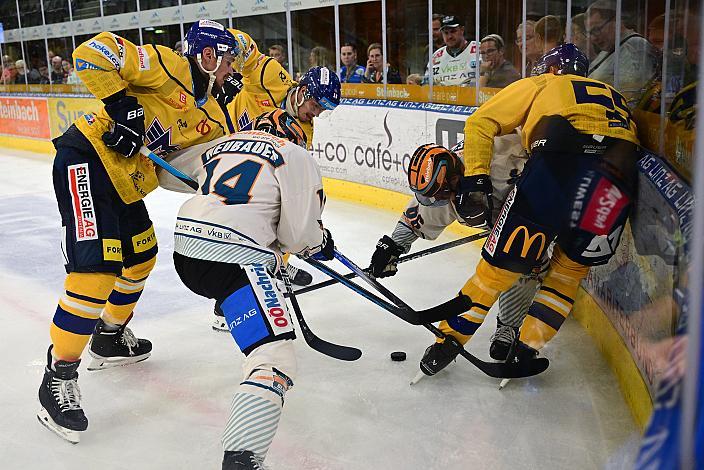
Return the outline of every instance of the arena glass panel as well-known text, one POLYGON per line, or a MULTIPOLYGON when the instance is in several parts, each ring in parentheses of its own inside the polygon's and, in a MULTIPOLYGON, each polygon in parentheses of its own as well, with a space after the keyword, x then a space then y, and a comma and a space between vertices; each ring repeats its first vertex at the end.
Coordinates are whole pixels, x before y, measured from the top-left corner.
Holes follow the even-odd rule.
POLYGON ((258 48, 261 53, 277 58, 287 71, 289 67, 286 22, 285 12, 271 14, 232 18, 232 27, 249 34, 256 43, 258 48), (275 49, 270 49, 273 45, 275 49))
POLYGON ((316 8, 291 11, 291 30, 294 78, 298 80, 309 68, 316 66, 324 66, 336 71, 335 60, 335 32, 334 11, 333 7, 316 8))

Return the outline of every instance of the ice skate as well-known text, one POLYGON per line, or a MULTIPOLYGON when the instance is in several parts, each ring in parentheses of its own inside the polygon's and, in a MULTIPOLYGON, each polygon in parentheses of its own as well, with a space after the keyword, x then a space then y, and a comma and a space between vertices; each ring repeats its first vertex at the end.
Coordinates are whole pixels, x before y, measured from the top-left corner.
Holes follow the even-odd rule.
POLYGON ((303 287, 311 284, 313 278, 311 274, 304 270, 296 267, 290 264, 286 264, 286 271, 293 285, 303 287))
POLYGON ((93 359, 87 370, 91 371, 126 365, 144 361, 151 355, 152 345, 150 341, 145 339, 136 338, 130 329, 123 325, 114 331, 110 331, 106 330, 104 321, 100 319, 91 338, 89 353, 93 359))
POLYGON ((216 303, 213 313, 212 322, 211 326, 213 330, 218 331, 230 331, 228 326, 227 321, 219 305, 216 303))
POLYGON ((427 348, 420 362, 420 369, 426 376, 432 376, 447 366, 450 362, 454 361, 463 346, 453 337, 447 336, 443 343, 435 343, 427 348))
POLYGON ((36 417, 44 426, 62 438, 74 444, 80 442, 80 432, 87 429, 88 421, 80 405, 81 395, 77 382, 78 376, 77 370, 81 360, 72 362, 58 360, 52 367, 51 347, 50 347, 43 379, 38 394, 41 408, 36 417))
POLYGON ((266 470, 269 468, 263 465, 263 459, 257 456, 252 451, 225 451, 222 466, 222 470, 266 470))
POLYGON ((497 326, 496 330, 490 339, 491 345, 490 344, 489 354, 492 359, 499 361, 505 361, 518 335, 520 329, 502 323, 497 317, 497 326))

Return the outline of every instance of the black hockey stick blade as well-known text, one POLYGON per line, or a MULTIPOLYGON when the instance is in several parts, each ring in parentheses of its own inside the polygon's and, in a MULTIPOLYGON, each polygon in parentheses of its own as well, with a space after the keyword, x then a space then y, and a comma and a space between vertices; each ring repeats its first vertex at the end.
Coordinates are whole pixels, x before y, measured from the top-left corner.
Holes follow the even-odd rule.
POLYGON ((538 358, 511 363, 497 362, 489 362, 483 361, 469 353, 463 348, 459 353, 484 373, 489 376, 495 378, 523 378, 537 375, 545 371, 549 366, 549 360, 546 358, 538 358))
MULTIPOLYGON (((483 231, 478 233, 426 249, 400 257, 396 263, 399 264, 410 261, 449 249, 487 237, 490 231, 483 231)), ((296 295, 303 294, 338 283, 337 279, 329 279, 324 281, 301 288, 294 291, 296 295)), ((343 275, 347 279, 352 279, 358 276, 353 272, 343 275)), ((369 272, 368 268, 363 271, 369 272)))
POLYGON ((323 354, 336 359, 347 361, 354 361, 360 358, 362 354, 361 350, 351 347, 336 344, 323 340, 313 333, 304 318, 296 298, 293 293, 290 279, 284 269, 281 269, 281 276, 288 292, 290 301, 305 341, 313 349, 323 354))

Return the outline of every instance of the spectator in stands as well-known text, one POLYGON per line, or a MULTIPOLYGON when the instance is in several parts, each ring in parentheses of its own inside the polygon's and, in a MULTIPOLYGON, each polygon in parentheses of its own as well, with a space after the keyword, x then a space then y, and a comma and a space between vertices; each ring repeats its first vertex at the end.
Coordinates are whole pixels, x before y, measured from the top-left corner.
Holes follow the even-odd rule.
MULTIPOLYGON (((435 52, 432 57, 432 61, 427 69, 431 72, 434 85, 449 86, 466 86, 473 85, 479 72, 477 65, 477 45, 474 41, 470 43, 464 36, 465 31, 463 19, 457 16, 447 15, 441 21, 441 31, 446 45, 435 52)), ((429 82, 429 77, 424 77, 424 83, 429 82)))
MULTIPOLYGON (((626 26, 627 21, 622 21, 619 44, 620 48, 618 89, 632 106, 636 104, 646 85, 656 73, 656 58, 651 45, 647 40, 626 26)), ((601 51, 590 64, 589 77, 596 79, 611 85, 615 85, 614 76, 615 63, 616 31, 615 21, 616 17, 616 0, 597 0, 590 5, 587 11, 587 32, 593 45, 601 51)))
POLYGON ((309 67, 312 68, 317 66, 330 68, 328 69, 332 70, 336 70, 336 67, 331 64, 335 62, 331 58, 330 51, 326 48, 322 46, 316 46, 311 49, 309 56, 309 67))
POLYGON ((367 65, 363 79, 363 83, 383 83, 384 79, 384 69, 386 69, 386 75, 387 83, 392 84, 401 84, 402 82, 399 72, 389 64, 385 62, 382 51, 382 45, 379 43, 371 43, 367 50, 367 65))
MULTIPOLYGON (((525 23, 525 37, 526 59, 525 76, 530 76, 534 62, 538 60, 542 55, 542 49, 537 44, 535 40, 535 34, 534 30, 535 22, 531 20, 527 20, 525 23)), ((523 41, 523 22, 517 26, 515 43, 518 49, 519 58, 522 57, 523 41)))
POLYGON ((503 39, 498 34, 489 34, 480 41, 480 53, 482 61, 480 65, 480 86, 485 87, 502 88, 521 78, 521 75, 509 61, 505 59, 504 52, 505 47, 503 39))
POLYGON ((551 15, 546 15, 538 20, 534 26, 534 40, 537 46, 542 52, 544 54, 560 44, 564 43, 564 29, 560 20, 558 17, 551 15))
POLYGON ((572 33, 571 42, 575 44, 591 61, 595 58, 596 52, 592 46, 587 34, 585 25, 586 17, 585 13, 581 13, 572 17, 572 33))
POLYGON ((51 82, 54 84, 64 84, 66 76, 62 64, 63 60, 60 56, 56 55, 51 59, 51 82))
POLYGON ((10 84, 14 84, 17 74, 17 69, 14 61, 7 55, 3 57, 3 62, 4 66, 2 74, 0 78, 0 82, 4 85, 10 84))
POLYGON ((286 55, 285 50, 283 46, 279 44, 275 44, 270 46, 268 50, 268 55, 273 58, 280 63, 283 68, 287 70, 288 66, 286 59, 286 55))
POLYGON ((365 68, 357 63, 357 49, 355 45, 351 43, 345 43, 341 48, 340 53, 341 61, 343 65, 340 72, 340 81, 343 83, 361 83, 365 72, 365 68))
POLYGON ((49 70, 47 66, 43 64, 39 66, 38 71, 40 76, 39 79, 38 83, 41 84, 48 84, 50 83, 50 79, 49 70))
POLYGON ((63 60, 62 65, 66 76, 65 83, 68 84, 76 84, 80 83, 80 79, 79 79, 71 62, 67 60, 63 60))
POLYGON ((182 53, 183 49, 183 42, 181 41, 177 41, 175 44, 173 49, 177 52, 180 53, 182 53))
POLYGON ((408 75, 406 80, 406 84, 413 85, 421 85, 422 83, 423 77, 419 74, 411 74, 409 75, 408 75))
POLYGON ((20 84, 25 85, 23 84, 33 83, 29 80, 29 76, 27 72, 26 67, 25 61, 20 59, 15 62, 16 74, 14 81, 15 84, 20 84))

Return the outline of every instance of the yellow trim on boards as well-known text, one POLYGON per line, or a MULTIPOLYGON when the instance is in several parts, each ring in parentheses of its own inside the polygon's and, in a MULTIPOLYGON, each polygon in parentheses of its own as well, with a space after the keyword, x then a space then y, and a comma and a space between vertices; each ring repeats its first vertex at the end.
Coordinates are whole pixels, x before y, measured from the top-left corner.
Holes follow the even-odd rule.
MULTIPOLYGON (((587 292, 580 288, 572 314, 593 339, 618 380, 621 391, 639 427, 644 430, 652 413, 653 405, 647 386, 636 364, 618 332, 595 301, 587 292)), ((383 209, 391 210, 399 214, 405 209, 410 196, 405 194, 352 182, 328 178, 323 178, 324 189, 327 196, 337 199, 345 200, 383 209)), ((456 234, 466 236, 480 231, 466 227, 454 222, 448 229, 456 234)), ((484 240, 482 239, 473 243, 482 244, 484 240)))
POLYGON ((0 135, 0 147, 26 151, 50 155, 54 155, 54 147, 51 141, 45 140, 38 140, 13 136, 0 135))

